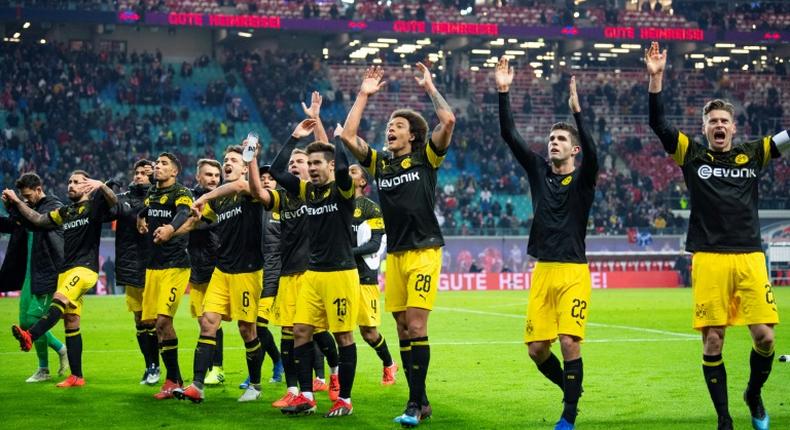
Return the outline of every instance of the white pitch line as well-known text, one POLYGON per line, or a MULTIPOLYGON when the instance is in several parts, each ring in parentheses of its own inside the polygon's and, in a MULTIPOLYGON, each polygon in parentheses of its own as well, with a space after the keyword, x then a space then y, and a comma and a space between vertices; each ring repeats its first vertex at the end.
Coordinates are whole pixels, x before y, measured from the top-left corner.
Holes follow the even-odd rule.
MULTIPOLYGON (((652 333, 689 339, 700 339, 698 335, 655 329, 623 325, 616 325, 600 323, 588 323, 587 325, 596 327, 611 328, 649 333, 652 333)), ((519 319, 523 320, 526 316, 522 315, 497 312, 484 311, 462 308, 440 307, 435 307, 435 309, 440 310, 454 312, 475 314, 511 318, 519 319)))

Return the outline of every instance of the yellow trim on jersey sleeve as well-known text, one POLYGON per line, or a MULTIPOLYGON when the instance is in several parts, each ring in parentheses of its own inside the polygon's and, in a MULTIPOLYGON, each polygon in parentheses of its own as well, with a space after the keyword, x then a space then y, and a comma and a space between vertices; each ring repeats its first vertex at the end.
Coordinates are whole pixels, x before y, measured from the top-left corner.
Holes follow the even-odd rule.
POLYGON ((61 210, 57 209, 49 212, 49 216, 50 218, 53 222, 54 223, 59 226, 63 224, 63 220, 61 216, 60 211, 61 210))
POLYGON ((209 202, 207 202, 204 206, 202 212, 202 217, 207 219, 213 223, 217 221, 217 216, 215 212, 211 206, 209 202))
POLYGON ((429 162, 434 169, 438 169, 440 167, 446 156, 446 154, 441 156, 436 153, 430 141, 426 146, 426 152, 427 158, 429 162))
POLYGON ((385 228, 384 225, 383 219, 382 217, 378 217, 376 218, 372 218, 365 221, 369 224, 371 230, 380 230, 385 228))
POLYGON ((762 164, 764 168, 769 162, 772 158, 771 153, 771 142, 772 138, 768 136, 767 136, 763 138, 763 162, 762 164))
POLYGON ((279 213, 280 207, 281 197, 279 192, 275 190, 269 190, 270 195, 272 198, 270 202, 270 208, 273 212, 278 213, 278 218, 276 219, 279 219, 279 213))
POLYGON ((673 159, 678 165, 682 166, 684 163, 686 154, 688 150, 689 144, 689 140, 687 136, 681 132, 678 132, 678 138, 677 147, 674 154, 671 155, 673 159))
POLYGON ((354 196, 354 187, 353 180, 350 185, 348 190, 344 190, 339 186, 336 185, 339 192, 342 197, 347 200, 352 199, 354 196))
POLYGON ((371 176, 375 177, 378 161, 378 153, 375 149, 371 148, 370 147, 371 160, 370 165, 366 166, 363 163, 363 167, 365 167, 368 171, 371 176))
POLYGON ((301 200, 306 201, 307 199, 307 190, 308 182, 306 181, 300 180, 300 185, 299 196, 301 200))
POLYGON ((183 195, 178 197, 175 201, 175 206, 184 205, 191 207, 193 203, 193 199, 189 196, 187 195, 183 195))

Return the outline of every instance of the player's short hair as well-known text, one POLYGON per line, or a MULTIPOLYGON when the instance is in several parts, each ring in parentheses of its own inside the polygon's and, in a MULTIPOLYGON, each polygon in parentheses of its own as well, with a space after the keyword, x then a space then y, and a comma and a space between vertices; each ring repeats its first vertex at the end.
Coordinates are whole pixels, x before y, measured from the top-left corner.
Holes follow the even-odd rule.
POLYGON ((271 165, 269 164, 265 164, 261 166, 260 165, 259 172, 261 174, 265 174, 263 173, 270 174, 271 169, 271 165))
POLYGON ((302 149, 298 148, 294 148, 291 153, 291 157, 294 155, 299 154, 304 155, 308 155, 306 151, 302 149))
POLYGON ((389 121, 391 121, 396 118, 403 118, 407 120, 409 124, 409 130, 415 137, 414 141, 411 143, 413 151, 423 148, 427 142, 428 132, 428 123, 422 115, 416 111, 411 109, 398 109, 391 113, 389 121))
POLYGON ((576 127, 568 123, 564 122, 559 122, 552 125, 550 132, 556 130, 562 130, 566 131, 570 134, 571 138, 571 143, 575 146, 579 146, 580 142, 579 133, 576 127))
POLYGON ((328 161, 334 159, 335 151, 335 146, 331 144, 318 141, 316 141, 309 144, 306 148, 306 154, 309 155, 316 153, 323 153, 326 160, 328 161))
POLYGON ((196 169, 199 173, 199 171, 204 165, 208 165, 216 168, 221 171, 221 165, 217 160, 205 158, 203 158, 198 160, 197 164, 196 169))
POLYGON ((182 172, 182 167, 180 162, 177 157, 173 154, 168 152, 163 152, 158 155, 158 158, 164 157, 169 159, 176 167, 178 172, 182 172))
POLYGON ((137 170, 138 168, 147 166, 153 168, 155 163, 150 160, 145 159, 141 159, 141 160, 136 161, 133 166, 133 170, 137 170))
POLYGON ((34 189, 39 186, 43 187, 43 183, 40 177, 36 173, 30 172, 21 175, 17 180, 15 184, 17 189, 34 189))
POLYGON ((366 182, 366 184, 371 184, 371 180, 370 175, 367 170, 358 163, 352 163, 349 167, 355 166, 359 168, 362 173, 363 178, 366 182))
POLYGON ((225 150, 224 154, 226 155, 230 153, 238 153, 239 155, 243 155, 243 147, 240 145, 229 145, 225 150))
POLYGON ((82 175, 86 178, 91 180, 91 176, 87 172, 83 170, 78 169, 71 172, 70 176, 77 175, 82 175))
POLYGON ((705 104, 703 108, 703 121, 706 122, 708 117, 709 113, 714 110, 723 110, 727 112, 734 118, 735 109, 734 105, 729 102, 725 100, 719 99, 714 99, 705 104))

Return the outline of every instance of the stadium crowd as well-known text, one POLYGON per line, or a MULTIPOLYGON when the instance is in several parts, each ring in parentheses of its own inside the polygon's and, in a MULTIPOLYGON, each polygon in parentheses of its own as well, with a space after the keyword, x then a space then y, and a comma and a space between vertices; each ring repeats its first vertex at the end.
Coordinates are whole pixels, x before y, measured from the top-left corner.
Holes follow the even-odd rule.
MULTIPOLYGON (((228 135, 237 119, 228 108, 226 118, 206 119, 198 129, 176 129, 172 123, 189 118, 190 110, 173 104, 174 96, 165 95, 178 89, 172 80, 177 71, 159 53, 122 55, 67 50, 65 46, 52 44, 31 46, 3 46, 0 59, 3 91, 0 100, 6 119, 0 139, 0 174, 8 185, 21 173, 36 170, 55 195, 65 196, 65 175, 78 166, 103 179, 113 179, 125 184, 129 168, 136 159, 150 156, 154 151, 172 147, 189 169, 199 157, 215 155, 217 139, 228 135), (117 102, 131 106, 119 113, 96 96, 110 84, 117 88, 117 102), (141 101, 154 107, 137 110, 141 101), (161 130, 152 137, 151 127, 161 130)), ((591 81, 581 87, 588 121, 599 144, 601 173, 589 229, 601 234, 624 234, 632 227, 655 232, 679 232, 686 224, 670 210, 688 208, 688 196, 677 170, 672 167, 646 130, 628 134, 632 129, 612 127, 612 118, 645 115, 647 101, 642 80, 605 78, 591 81), (652 178, 641 170, 646 166, 666 169, 666 177, 652 178)), ((524 233, 531 222, 531 212, 524 202, 529 189, 526 178, 500 138, 496 110, 488 94, 481 105, 470 103, 457 114, 455 141, 440 178, 436 212, 444 229, 457 234, 524 233)), ((294 125, 303 115, 299 102, 314 88, 324 94, 323 120, 327 129, 343 119, 354 95, 337 84, 331 68, 311 54, 227 51, 220 62, 228 76, 241 76, 241 82, 211 82, 205 90, 204 103, 222 103, 224 88, 246 84, 273 138, 261 159, 272 159, 294 125)), ((754 89, 744 93, 742 87, 730 87, 726 77, 719 78, 721 93, 741 100, 742 108, 738 120, 751 135, 773 131, 774 124, 766 120, 766 109, 783 99, 781 87, 754 80, 754 89)), ((760 183, 764 208, 786 208, 790 165, 786 160, 773 164, 760 183)), ((468 91, 468 81, 449 70, 436 80, 450 94, 468 91)), ((374 143, 381 143, 385 118, 365 118, 360 133, 374 143)), ((568 72, 552 74, 547 92, 553 100, 566 100, 564 89, 568 72)), ((669 114, 696 117, 699 100, 689 95, 686 105, 671 106, 669 114)), ((519 103, 522 117, 541 113, 542 106, 533 106, 528 92, 519 103)), ((203 57, 193 64, 181 64, 179 75, 189 80, 193 68, 208 65, 203 57)), ((537 153, 546 151, 538 125, 530 142, 537 153)), ((676 100, 683 94, 673 79, 665 90, 676 100)), ((557 121, 566 117, 559 102, 548 111, 557 121)), ((415 100, 428 119, 434 119, 425 100, 415 100)), ((381 97, 400 97, 398 83, 381 97)), ((192 184, 192 178, 184 174, 182 182, 192 184)))

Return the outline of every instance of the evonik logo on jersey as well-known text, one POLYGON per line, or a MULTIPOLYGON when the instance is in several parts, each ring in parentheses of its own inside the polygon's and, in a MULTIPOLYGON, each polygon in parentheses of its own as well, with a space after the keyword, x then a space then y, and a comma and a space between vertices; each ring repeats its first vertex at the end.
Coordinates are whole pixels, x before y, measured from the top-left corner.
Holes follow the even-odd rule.
POLYGON ((307 210, 307 206, 303 205, 298 208, 299 209, 293 210, 286 210, 280 212, 280 218, 283 220, 288 220, 295 219, 299 218, 305 214, 307 210))
POLYGON ((63 228, 64 230, 68 230, 74 228, 85 226, 89 224, 89 219, 87 218, 81 218, 63 224, 63 228))
POLYGON ((712 177, 721 178, 755 178, 758 177, 754 168, 730 168, 712 167, 709 165, 703 165, 698 168, 697 173, 701 179, 708 179, 712 177))
POLYGON ((148 216, 150 217, 165 218, 172 218, 172 211, 168 209, 153 209, 149 208, 148 212, 148 216))
POLYGON ((405 183, 412 182, 420 180, 419 171, 415 171, 411 172, 408 172, 392 178, 385 178, 379 180, 379 189, 383 190, 397 187, 405 183))
POLYGON ((242 214, 242 208, 239 206, 234 208, 227 211, 223 212, 217 216, 217 221, 218 223, 224 221, 228 219, 242 214))
POLYGON ((307 207, 307 214, 310 216, 316 216, 339 211, 337 203, 331 203, 333 204, 324 205, 319 207, 313 208, 307 207))

